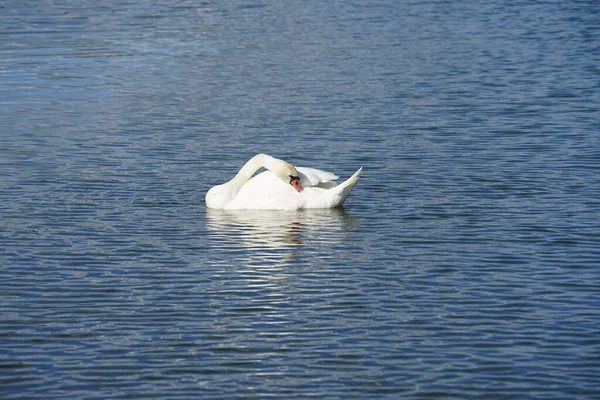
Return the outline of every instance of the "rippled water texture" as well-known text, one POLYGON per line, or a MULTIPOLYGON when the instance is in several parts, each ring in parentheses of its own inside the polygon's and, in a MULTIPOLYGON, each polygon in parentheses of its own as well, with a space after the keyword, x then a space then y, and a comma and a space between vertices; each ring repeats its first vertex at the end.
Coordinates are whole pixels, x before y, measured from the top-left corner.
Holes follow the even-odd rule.
POLYGON ((0 393, 1 399, 213 398, 600 399, 600 4, 596 1, 377 1, 347 2, 289 1, 159 2, 139 1, 6 1, 0 4, 0 393), (250 157, 262 151, 295 163, 331 171, 345 179, 363 165, 363 177, 342 209, 298 212, 208 212, 203 198, 209 187, 228 180, 250 157))

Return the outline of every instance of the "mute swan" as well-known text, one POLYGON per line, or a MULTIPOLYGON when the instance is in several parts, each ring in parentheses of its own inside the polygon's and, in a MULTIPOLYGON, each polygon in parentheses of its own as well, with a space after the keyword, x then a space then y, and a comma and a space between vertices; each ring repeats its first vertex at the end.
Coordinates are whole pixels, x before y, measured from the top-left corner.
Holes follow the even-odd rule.
POLYGON ((293 210, 309 208, 331 208, 341 206, 360 178, 362 167, 346 181, 338 185, 332 181, 339 177, 331 173, 311 168, 295 167, 284 161, 265 154, 258 154, 249 160, 229 182, 212 187, 207 193, 205 199, 207 208, 220 209, 266 209, 293 210), (252 178, 253 174, 262 167, 268 169, 252 178))

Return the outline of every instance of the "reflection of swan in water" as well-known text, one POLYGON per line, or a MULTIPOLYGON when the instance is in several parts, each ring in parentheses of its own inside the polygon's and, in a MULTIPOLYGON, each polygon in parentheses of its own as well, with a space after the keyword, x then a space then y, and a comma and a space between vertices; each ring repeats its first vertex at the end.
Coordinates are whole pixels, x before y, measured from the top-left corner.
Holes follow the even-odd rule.
POLYGON ((332 209, 293 211, 226 210, 206 209, 206 226, 210 234, 210 242, 218 243, 218 247, 223 250, 243 250, 249 262, 287 263, 297 258, 302 248, 309 252, 321 254, 325 251, 329 253, 332 246, 342 243, 346 234, 358 225, 358 218, 347 213, 342 209, 332 209))

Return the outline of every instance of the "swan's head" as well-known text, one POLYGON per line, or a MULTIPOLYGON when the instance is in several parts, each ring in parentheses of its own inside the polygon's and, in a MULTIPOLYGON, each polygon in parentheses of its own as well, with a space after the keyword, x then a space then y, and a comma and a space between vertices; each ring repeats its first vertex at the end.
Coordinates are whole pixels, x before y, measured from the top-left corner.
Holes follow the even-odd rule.
POLYGON ((281 180, 293 186, 298 192, 302 192, 303 189, 299 182, 300 180, 299 174, 295 167, 288 163, 282 160, 279 160, 280 162, 279 166, 273 171, 281 180))

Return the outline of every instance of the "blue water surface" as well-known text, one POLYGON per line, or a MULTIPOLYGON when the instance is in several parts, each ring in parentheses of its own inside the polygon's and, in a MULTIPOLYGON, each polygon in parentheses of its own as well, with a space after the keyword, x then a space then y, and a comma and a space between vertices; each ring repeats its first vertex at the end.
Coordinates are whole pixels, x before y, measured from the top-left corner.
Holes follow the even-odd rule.
POLYGON ((457 399, 599 399, 600 392, 600 3, 596 1, 327 1, 9 1, 0 4, 0 398, 4 399, 348 398, 457 399), (342 209, 289 212, 230 212, 205 210, 204 195, 211 186, 228 181, 247 159, 262 151, 297 165, 330 170, 345 179, 363 165, 363 176, 342 209))

